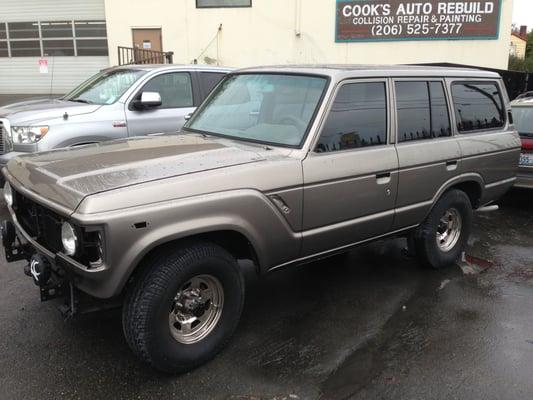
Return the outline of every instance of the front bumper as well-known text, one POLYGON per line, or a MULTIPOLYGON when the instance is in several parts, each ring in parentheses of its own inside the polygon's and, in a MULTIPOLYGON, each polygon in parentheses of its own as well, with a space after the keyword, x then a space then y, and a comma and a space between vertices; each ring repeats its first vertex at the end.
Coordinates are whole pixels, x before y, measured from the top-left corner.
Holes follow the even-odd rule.
MULTIPOLYGON (((37 254, 44 258, 50 265, 56 277, 61 277, 60 285, 67 284, 71 284, 78 289, 93 297, 98 298, 98 292, 92 289, 98 286, 97 282, 105 278, 106 270, 100 269, 95 269, 89 270, 87 267, 61 252, 55 253, 47 249, 32 238, 22 227, 12 209, 8 206, 11 218, 7 223, 12 223, 15 233, 13 238, 8 235, 4 235, 3 238, 7 261, 16 261, 21 259, 25 259, 29 261, 33 254, 37 254)), ((41 298, 43 298, 43 294, 41 289, 41 298)))

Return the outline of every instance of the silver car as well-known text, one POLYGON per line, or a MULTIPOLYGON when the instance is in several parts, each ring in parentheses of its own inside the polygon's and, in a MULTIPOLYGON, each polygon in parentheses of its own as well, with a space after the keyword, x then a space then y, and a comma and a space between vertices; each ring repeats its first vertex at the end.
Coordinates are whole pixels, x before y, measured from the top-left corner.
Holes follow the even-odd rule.
POLYGON ((134 65, 107 69, 94 76, 66 95, 58 99, 35 100, 16 103, 0 108, 0 167, 4 166, 12 158, 22 154, 134 136, 177 132, 185 122, 185 117, 193 111, 229 70, 225 68, 204 66, 150 65, 134 65))

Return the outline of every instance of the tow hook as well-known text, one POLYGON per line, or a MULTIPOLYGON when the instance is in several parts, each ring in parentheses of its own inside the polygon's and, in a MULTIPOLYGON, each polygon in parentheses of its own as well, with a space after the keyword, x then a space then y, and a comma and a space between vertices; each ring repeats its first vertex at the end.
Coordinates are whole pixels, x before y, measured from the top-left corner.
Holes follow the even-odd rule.
POLYGON ((35 254, 30 257, 29 264, 25 266, 24 270, 25 274, 33 278, 34 282, 37 286, 42 287, 46 286, 49 282, 51 277, 51 267, 48 261, 43 257, 37 254, 35 254))

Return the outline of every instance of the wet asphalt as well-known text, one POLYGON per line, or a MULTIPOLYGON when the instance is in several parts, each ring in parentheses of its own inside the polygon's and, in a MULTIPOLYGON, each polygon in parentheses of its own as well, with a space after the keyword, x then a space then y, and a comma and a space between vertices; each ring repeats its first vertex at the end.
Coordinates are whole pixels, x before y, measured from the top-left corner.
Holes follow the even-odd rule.
POLYGON ((2 250, 0 259, 0 399, 437 399, 529 399, 533 397, 533 191, 514 190, 500 202, 501 211, 476 216, 468 253, 491 263, 490 269, 467 276, 459 266, 440 271, 424 270, 401 252, 405 242, 400 239, 379 242, 341 256, 302 267, 277 272, 259 280, 251 272, 247 274, 247 300, 242 320, 233 339, 217 358, 206 365, 182 376, 161 375, 138 363, 123 340, 119 310, 82 316, 73 321, 63 321, 53 303, 40 303, 37 288, 22 272, 23 262, 7 265, 2 250))

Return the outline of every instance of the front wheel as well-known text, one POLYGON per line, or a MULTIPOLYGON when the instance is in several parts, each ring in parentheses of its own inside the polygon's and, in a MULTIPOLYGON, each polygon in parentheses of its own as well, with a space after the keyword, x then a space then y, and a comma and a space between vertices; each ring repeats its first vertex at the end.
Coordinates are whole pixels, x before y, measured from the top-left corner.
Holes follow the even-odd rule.
POLYGON ((166 249, 152 257, 144 264, 145 272, 136 283, 127 297, 123 310, 123 327, 126 340, 133 351, 138 357, 160 371, 172 373, 180 373, 191 369, 214 357, 229 340, 239 321, 244 301, 244 281, 236 260, 227 252, 219 246, 208 243, 192 243, 176 249, 166 249))
POLYGON ((414 233, 412 240, 412 245, 414 245, 416 254, 423 264, 432 268, 441 268, 449 266, 455 263, 460 257, 466 246, 471 229, 473 214, 472 206, 469 198, 463 191, 452 189, 444 194, 441 199, 437 202, 426 219, 414 233))

